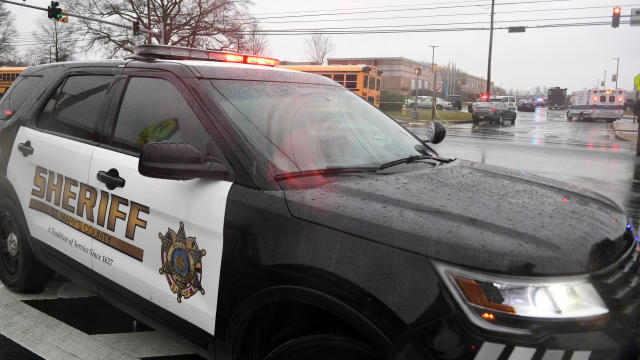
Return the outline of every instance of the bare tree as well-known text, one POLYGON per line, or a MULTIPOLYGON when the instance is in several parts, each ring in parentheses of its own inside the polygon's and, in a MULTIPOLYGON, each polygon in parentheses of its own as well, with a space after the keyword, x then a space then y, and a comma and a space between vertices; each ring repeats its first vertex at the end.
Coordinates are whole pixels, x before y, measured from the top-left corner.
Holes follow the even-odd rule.
POLYGON ((38 20, 39 31, 32 33, 37 44, 30 47, 23 57, 23 61, 31 65, 53 62, 68 61, 72 60, 74 55, 78 52, 79 44, 82 38, 76 34, 76 29, 72 24, 55 21, 43 16, 38 20))
POLYGON ((5 65, 11 63, 14 59, 15 49, 12 44, 12 40, 15 34, 15 30, 13 24, 13 20, 12 16, 10 12, 7 8, 5 3, 0 3, 0 19, 3 19, 0 23, 0 66, 5 65))
MULTIPOLYGON (((78 12, 125 25, 130 28, 134 21, 138 21, 142 29, 153 31, 163 35, 151 35, 153 43, 224 50, 235 50, 243 46, 246 40, 244 34, 254 22, 247 10, 250 0, 72 0, 73 7, 78 12)), ((147 36, 134 37, 130 30, 82 20, 83 29, 88 41, 88 48, 96 50, 104 50, 109 58, 119 54, 132 52, 135 45, 143 41, 150 42, 147 36)))
POLYGON ((259 56, 268 56, 268 42, 265 35, 262 34, 260 28, 257 24, 253 24, 250 31, 245 37, 245 48, 238 51, 241 52, 245 52, 252 55, 259 56))
POLYGON ((328 55, 333 52, 334 48, 334 44, 332 40, 326 35, 318 33, 314 33, 305 39, 307 54, 308 59, 316 64, 322 65, 327 59, 328 55))

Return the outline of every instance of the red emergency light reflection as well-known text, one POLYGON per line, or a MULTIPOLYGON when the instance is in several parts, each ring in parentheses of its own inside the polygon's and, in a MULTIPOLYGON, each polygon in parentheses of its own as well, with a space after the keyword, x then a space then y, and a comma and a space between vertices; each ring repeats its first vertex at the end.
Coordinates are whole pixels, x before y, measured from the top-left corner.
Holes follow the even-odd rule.
POLYGON ((563 203, 564 202, 568 202, 569 201, 568 198, 564 197, 566 198, 562 198, 563 203))
POLYGON ((9 110, 4 110, 4 112, 5 114, 10 116, 13 115, 13 111, 9 110))

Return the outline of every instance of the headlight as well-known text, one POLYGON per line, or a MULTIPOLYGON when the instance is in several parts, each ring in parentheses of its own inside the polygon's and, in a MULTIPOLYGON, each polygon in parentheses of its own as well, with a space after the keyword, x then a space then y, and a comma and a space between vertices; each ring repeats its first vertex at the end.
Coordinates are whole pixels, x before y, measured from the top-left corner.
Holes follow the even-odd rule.
POLYGON ((518 328, 519 320, 539 321, 562 320, 580 321, 608 314, 609 310, 586 276, 556 277, 543 278, 539 277, 526 278, 480 273, 434 261, 435 267, 451 293, 470 320, 478 325, 491 330, 513 332, 511 333, 527 334, 532 333, 525 328, 518 328))

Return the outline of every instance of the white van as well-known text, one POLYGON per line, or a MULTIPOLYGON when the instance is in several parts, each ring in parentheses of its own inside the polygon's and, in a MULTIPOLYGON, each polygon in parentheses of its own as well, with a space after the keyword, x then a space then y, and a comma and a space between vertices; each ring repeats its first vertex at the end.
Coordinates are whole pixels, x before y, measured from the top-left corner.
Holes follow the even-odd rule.
POLYGON ((513 111, 517 111, 517 107, 516 98, 513 96, 492 96, 490 100, 491 101, 501 101, 506 103, 509 109, 513 111))

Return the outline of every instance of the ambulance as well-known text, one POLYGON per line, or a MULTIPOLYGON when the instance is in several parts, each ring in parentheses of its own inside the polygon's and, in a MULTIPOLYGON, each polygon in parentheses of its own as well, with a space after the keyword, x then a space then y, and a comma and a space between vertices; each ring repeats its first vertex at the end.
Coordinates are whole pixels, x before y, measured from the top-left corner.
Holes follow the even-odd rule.
POLYGON ((623 109, 625 98, 623 90, 613 90, 593 89, 591 90, 577 91, 572 93, 567 113, 567 119, 570 121, 576 120, 580 121, 598 119, 605 119, 608 123, 623 118, 623 109))

